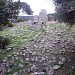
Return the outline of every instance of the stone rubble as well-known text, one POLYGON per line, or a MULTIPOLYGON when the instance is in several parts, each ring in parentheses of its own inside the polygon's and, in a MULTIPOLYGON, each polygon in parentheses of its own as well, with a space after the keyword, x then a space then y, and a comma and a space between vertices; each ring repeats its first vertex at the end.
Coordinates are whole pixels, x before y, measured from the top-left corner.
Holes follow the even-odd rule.
MULTIPOLYGON (((73 42, 75 42, 73 38, 71 36, 66 40, 61 37, 61 36, 64 32, 64 30, 62 31, 63 30, 58 30, 48 29, 47 28, 48 32, 46 30, 46 33, 41 32, 37 34, 36 34, 35 38, 31 41, 28 41, 25 46, 24 48, 18 49, 18 52, 13 51, 12 54, 8 55, 9 56, 4 59, 2 61, 0 65, 0 75, 4 75, 5 72, 10 73, 12 68, 14 67, 20 69, 24 67, 23 71, 22 72, 27 73, 29 73, 29 75, 52 75, 54 74, 54 70, 60 69, 61 68, 61 64, 62 65, 65 63, 66 59, 66 57, 61 55, 64 53, 69 49, 71 50, 69 51, 74 50, 75 43, 73 42), (12 60, 10 61, 8 61, 8 57, 12 60), (17 63, 14 63, 15 62, 17 63)), ((12 51, 13 47, 14 46, 12 46, 8 48, 7 47, 6 52, 10 52, 11 49, 12 51)), ((12 75, 19 75, 19 73, 18 72, 14 72, 14 74, 12 75)), ((20 71, 21 73, 21 69, 20 71)))

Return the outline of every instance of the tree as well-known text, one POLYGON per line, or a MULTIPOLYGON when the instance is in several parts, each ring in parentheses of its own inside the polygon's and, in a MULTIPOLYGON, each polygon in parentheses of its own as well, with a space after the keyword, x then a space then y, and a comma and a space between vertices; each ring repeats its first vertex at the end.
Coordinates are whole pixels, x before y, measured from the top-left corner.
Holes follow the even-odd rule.
POLYGON ((57 17, 59 22, 63 22, 68 23, 72 25, 75 23, 75 0, 54 0, 54 3, 56 7, 57 17))
POLYGON ((52 20, 56 21, 56 15, 58 14, 55 13, 50 14, 46 15, 48 16, 48 20, 51 21, 52 20))
POLYGON ((25 2, 21 2, 21 6, 22 12, 24 12, 29 15, 32 15, 33 13, 32 9, 31 9, 30 5, 29 5, 25 2))
POLYGON ((13 0, 0 0, 0 25, 4 25, 8 23, 9 23, 9 19, 12 18, 16 18, 17 14, 18 16, 20 3, 19 1, 17 2, 13 2, 13 0))
POLYGON ((22 8, 23 12, 25 12, 30 15, 31 14, 33 13, 30 7, 27 3, 21 2, 19 1, 21 0, 13 2, 13 0, 0 0, 0 25, 5 25, 9 24, 9 23, 10 18, 17 18, 19 13, 22 8))

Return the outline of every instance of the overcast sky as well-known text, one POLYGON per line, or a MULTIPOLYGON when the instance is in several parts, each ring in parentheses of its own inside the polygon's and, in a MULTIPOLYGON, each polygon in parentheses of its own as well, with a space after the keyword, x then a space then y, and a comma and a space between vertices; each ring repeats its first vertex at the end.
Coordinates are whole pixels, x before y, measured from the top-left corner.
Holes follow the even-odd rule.
MULTIPOLYGON (((54 13, 55 9, 54 11, 55 7, 52 1, 53 0, 21 0, 19 1, 28 3, 34 12, 34 15, 38 15, 41 9, 46 9, 47 11, 47 13, 54 13)), ((20 15, 25 15, 22 13, 20 13, 20 15)), ((18 0, 14 0, 16 1, 18 0)))

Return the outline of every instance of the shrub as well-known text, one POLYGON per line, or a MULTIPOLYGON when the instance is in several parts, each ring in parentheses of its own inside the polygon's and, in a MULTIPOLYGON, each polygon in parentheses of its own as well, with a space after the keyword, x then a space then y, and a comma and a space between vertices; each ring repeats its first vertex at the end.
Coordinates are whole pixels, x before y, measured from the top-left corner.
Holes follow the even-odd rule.
POLYGON ((9 46, 10 40, 8 37, 5 38, 1 36, 0 37, 0 49, 5 49, 8 44, 9 46))
POLYGON ((7 25, 8 27, 12 27, 15 26, 11 23, 8 23, 7 25))
POLYGON ((72 66, 70 71, 70 75, 75 75, 75 67, 73 66, 72 66))
POLYGON ((3 29, 2 25, 1 27, 0 25, 0 31, 4 30, 3 29))
POLYGON ((22 22, 26 21, 22 18, 18 19, 18 22, 22 22))

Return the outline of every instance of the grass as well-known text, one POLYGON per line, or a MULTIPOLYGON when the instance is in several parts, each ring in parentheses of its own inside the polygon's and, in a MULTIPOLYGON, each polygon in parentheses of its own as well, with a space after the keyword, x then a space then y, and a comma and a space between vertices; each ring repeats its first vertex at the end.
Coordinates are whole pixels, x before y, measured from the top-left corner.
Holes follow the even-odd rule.
MULTIPOLYGON (((1 60, 5 58, 7 58, 10 63, 11 61, 13 56, 13 52, 17 53, 19 50, 20 49, 26 46, 24 45, 29 41, 33 40, 35 36, 38 32, 42 32, 40 31, 42 30, 36 31, 29 30, 28 26, 18 26, 20 27, 16 26, 10 29, 5 29, 2 31, 0 31, 0 35, 4 37, 5 37, 9 36, 11 40, 10 39, 10 43, 7 47, 7 48, 11 46, 13 46, 13 49, 8 52, 5 51, 7 50, 1 50, 0 55, 1 58, 0 59, 1 60), (13 32, 14 32, 14 33, 13 34, 13 32)), ((24 69, 25 67, 25 63, 24 65, 23 63, 24 67, 22 68, 20 68, 13 66, 12 70, 8 73, 5 73, 5 75, 11 74, 9 75, 11 75, 15 72, 19 72, 19 71, 24 69)), ((17 64, 21 63, 20 59, 17 60, 16 58, 14 61, 15 62, 11 64, 19 65, 17 64)), ((17 56, 18 58, 18 55, 17 56)))
POLYGON ((75 75, 74 66, 72 66, 70 71, 70 75, 75 75))
POLYGON ((10 36, 11 34, 10 30, 6 29, 2 30, 4 31, 0 31, 0 35, 6 37, 6 36, 10 36))

